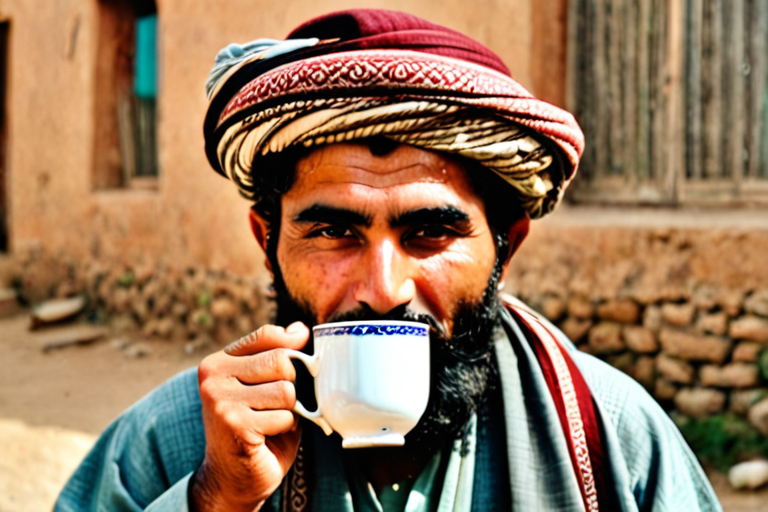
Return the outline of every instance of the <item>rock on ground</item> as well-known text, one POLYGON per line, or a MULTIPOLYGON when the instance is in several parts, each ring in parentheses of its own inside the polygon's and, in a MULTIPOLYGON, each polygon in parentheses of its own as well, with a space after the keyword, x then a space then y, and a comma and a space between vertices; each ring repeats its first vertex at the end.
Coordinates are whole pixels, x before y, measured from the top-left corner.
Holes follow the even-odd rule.
POLYGON ((768 461, 764 460, 756 460, 737 464, 730 469, 728 473, 728 480, 735 489, 749 488, 747 489, 756 489, 768 483, 768 461))

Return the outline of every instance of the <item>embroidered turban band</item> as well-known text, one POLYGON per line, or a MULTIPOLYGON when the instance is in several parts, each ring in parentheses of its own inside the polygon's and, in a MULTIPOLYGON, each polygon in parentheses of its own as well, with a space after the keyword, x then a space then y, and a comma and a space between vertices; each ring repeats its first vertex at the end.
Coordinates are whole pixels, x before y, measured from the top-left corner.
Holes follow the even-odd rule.
POLYGON ((510 198, 521 204, 531 218, 541 217, 553 210, 576 171, 583 148, 583 134, 570 113, 533 97, 509 75, 509 71, 495 54, 475 41, 459 33, 407 14, 390 11, 361 9, 336 13, 312 20, 293 31, 286 41, 261 39, 245 45, 230 45, 220 52, 207 83, 210 104, 204 126, 207 156, 213 168, 233 181, 243 196, 257 202, 261 196, 252 176, 259 171, 260 157, 296 146, 310 147, 378 136, 430 150, 468 157, 496 173, 512 186, 510 198))

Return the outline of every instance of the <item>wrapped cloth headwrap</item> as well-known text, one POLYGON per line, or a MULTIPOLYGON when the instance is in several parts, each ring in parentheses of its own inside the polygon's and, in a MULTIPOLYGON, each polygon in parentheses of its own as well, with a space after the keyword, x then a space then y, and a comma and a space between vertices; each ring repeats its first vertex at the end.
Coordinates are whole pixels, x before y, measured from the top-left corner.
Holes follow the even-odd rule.
POLYGON ((230 45, 220 52, 206 86, 210 102, 204 126, 207 157, 215 170, 234 181, 243 196, 258 202, 262 196, 252 176, 259 171, 259 157, 295 146, 313 146, 382 136, 401 143, 467 157, 495 172, 511 185, 510 200, 521 204, 531 218, 539 218, 553 210, 576 171, 583 148, 583 134, 570 113, 535 98, 511 77, 501 60, 486 47, 459 33, 407 14, 384 10, 362 9, 335 13, 311 20, 290 33, 286 41, 262 39, 242 46, 230 45))

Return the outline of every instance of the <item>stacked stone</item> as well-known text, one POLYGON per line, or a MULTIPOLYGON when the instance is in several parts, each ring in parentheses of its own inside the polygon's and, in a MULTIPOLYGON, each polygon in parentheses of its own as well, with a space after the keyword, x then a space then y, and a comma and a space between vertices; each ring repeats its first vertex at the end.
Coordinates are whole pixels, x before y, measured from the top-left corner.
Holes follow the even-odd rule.
POLYGON ((692 292, 670 297, 630 294, 623 298, 589 299, 582 295, 529 297, 530 302, 559 327, 583 350, 599 357, 632 376, 650 391, 658 400, 685 415, 703 417, 727 410, 746 416, 761 433, 768 436, 768 386, 765 373, 768 368, 768 289, 760 289, 747 293, 731 289, 726 290, 708 286, 697 286, 692 292))
POLYGON ((203 269, 188 269, 184 271, 173 269, 154 269, 150 266, 135 268, 125 268, 111 272, 100 279, 98 273, 88 287, 98 307, 108 314, 114 325, 120 329, 140 328, 147 337, 191 339, 203 343, 210 338, 220 344, 230 342, 268 322, 272 314, 268 288, 262 280, 241 278, 230 273, 203 269))
POLYGON ((149 338, 191 340, 192 346, 213 343, 222 344, 230 342, 269 322, 275 312, 268 281, 258 278, 242 278, 231 273, 200 268, 178 269, 147 262, 134 264, 116 263, 106 264, 98 261, 80 262, 76 260, 44 254, 39 254, 19 259, 14 269, 16 276, 14 281, 23 300, 32 305, 48 298, 73 296, 83 294, 88 298, 90 320, 107 321, 118 331, 140 331, 149 338))

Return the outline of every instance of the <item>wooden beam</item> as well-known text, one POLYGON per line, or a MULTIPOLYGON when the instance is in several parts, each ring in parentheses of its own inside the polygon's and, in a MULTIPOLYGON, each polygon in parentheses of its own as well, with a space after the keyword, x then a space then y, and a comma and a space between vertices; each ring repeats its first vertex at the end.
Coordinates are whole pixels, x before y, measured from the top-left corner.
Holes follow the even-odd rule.
POLYGON ((701 179, 703 162, 702 153, 702 100, 702 32, 704 0, 690 0, 688 3, 686 45, 685 43, 686 55, 685 93, 684 99, 686 106, 686 160, 685 177, 693 179, 701 179))
POLYGON ((724 4, 725 38, 725 46, 724 107, 723 111, 724 131, 724 174, 732 177, 737 183, 744 175, 745 153, 745 48, 744 40, 746 32, 745 28, 744 9, 745 0, 730 0, 724 4))
POLYGON ((624 20, 621 7, 627 0, 607 0, 607 11, 606 15, 607 27, 606 33, 607 39, 607 54, 608 68, 606 101, 607 101, 608 118, 604 121, 608 126, 607 150, 608 154, 608 172, 612 174, 624 174, 624 165, 622 151, 624 139, 624 125, 622 111, 622 94, 621 79, 624 68, 622 61, 622 35, 624 31, 624 20))
POLYGON ((592 176, 596 178, 607 174, 608 169, 609 155, 607 150, 610 124, 608 122, 610 111, 606 100, 609 82, 606 37, 607 28, 606 17, 607 0, 591 0, 594 2, 595 14, 592 35, 594 44, 592 58, 594 63, 593 102, 591 106, 593 110, 592 135, 592 143, 596 149, 593 154, 593 163, 592 176))
POLYGON ((651 125, 650 84, 650 44, 652 5, 651 1, 639 1, 637 62, 637 151, 635 156, 637 168, 637 174, 640 181, 647 180, 650 176, 650 135, 651 125))
POLYGON ((671 204, 677 201, 685 165, 684 108, 683 95, 684 39, 685 13, 684 0, 669 0, 668 28, 669 32, 667 40, 668 50, 666 68, 668 72, 667 85, 668 89, 666 95, 668 99, 666 127, 666 141, 667 147, 665 173, 662 186, 668 200, 671 204))
POLYGON ((768 34, 768 0, 750 0, 748 4, 747 20, 749 32, 747 51, 748 55, 747 98, 746 116, 747 122, 746 146, 748 162, 747 161, 746 177, 755 178, 761 174, 761 147, 768 145, 766 140, 761 138, 764 131, 763 109, 766 107, 764 99, 766 84, 766 38, 768 34))
POLYGON ((623 4, 623 21, 624 28, 622 46, 622 110, 623 140, 621 151, 621 157, 625 174, 636 181, 637 175, 637 125, 638 121, 637 82, 637 69, 638 27, 637 23, 638 9, 637 0, 625 0, 623 4))
POLYGON ((567 31, 566 54, 566 77, 565 108, 574 114, 578 110, 579 78, 581 71, 579 65, 579 56, 582 50, 581 45, 579 17, 580 17, 581 4, 580 0, 568 0, 567 11, 567 31))
POLYGON ((703 159, 703 176, 713 178, 721 176, 723 167, 722 148, 722 131, 723 109, 722 84, 722 65, 723 55, 722 48, 723 36, 722 32, 723 0, 707 0, 704 4, 702 32, 702 46, 703 50, 702 71, 703 122, 704 130, 703 159))

